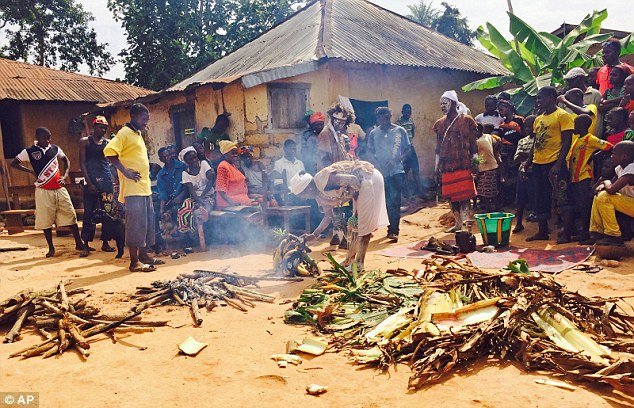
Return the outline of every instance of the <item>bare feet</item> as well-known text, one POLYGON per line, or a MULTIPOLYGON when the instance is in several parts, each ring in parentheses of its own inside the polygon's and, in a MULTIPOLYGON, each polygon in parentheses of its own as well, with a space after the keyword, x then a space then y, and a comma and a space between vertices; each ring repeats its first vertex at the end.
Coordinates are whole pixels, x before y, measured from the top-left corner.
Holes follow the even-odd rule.
POLYGON ((47 258, 51 257, 54 257, 55 253, 55 248, 49 248, 49 250, 47 254, 46 252, 46 256, 47 258))

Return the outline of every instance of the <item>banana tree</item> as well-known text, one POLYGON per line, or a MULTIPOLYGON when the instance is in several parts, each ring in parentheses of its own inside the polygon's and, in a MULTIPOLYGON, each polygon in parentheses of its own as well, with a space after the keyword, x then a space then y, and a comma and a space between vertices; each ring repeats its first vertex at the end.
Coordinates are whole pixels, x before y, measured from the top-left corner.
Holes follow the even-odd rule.
MULTIPOLYGON (((545 86, 562 84, 564 74, 573 67, 589 68, 602 65, 600 55, 590 55, 587 50, 593 45, 605 41, 614 35, 610 33, 600 34, 601 23, 608 17, 605 9, 587 15, 575 28, 562 38, 546 32, 539 32, 512 13, 508 13, 510 20, 509 32, 514 36, 510 41, 504 38, 500 31, 488 22, 485 27, 480 26, 477 31, 477 37, 480 43, 508 69, 510 74, 485 78, 468 84, 462 87, 463 91, 494 89, 506 85, 518 112, 525 115, 533 110, 535 97, 539 88, 545 86)), ((621 40, 622 46, 622 55, 634 53, 634 32, 621 40)))

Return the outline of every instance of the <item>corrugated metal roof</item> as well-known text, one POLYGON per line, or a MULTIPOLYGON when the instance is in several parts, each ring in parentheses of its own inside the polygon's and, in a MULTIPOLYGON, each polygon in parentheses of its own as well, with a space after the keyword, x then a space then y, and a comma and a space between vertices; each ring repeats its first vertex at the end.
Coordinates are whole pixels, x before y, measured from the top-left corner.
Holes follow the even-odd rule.
POLYGON ((318 3, 302 10, 272 29, 266 32, 256 39, 221 59, 215 62, 188 78, 170 87, 167 91, 177 91, 182 90, 191 85, 209 83, 229 83, 246 75, 283 67, 291 67, 295 65, 318 60, 314 53, 318 43, 321 17, 321 10, 318 3))
POLYGON ((499 61, 481 52, 403 17, 364 0, 329 0, 332 4, 332 15, 330 24, 332 40, 330 50, 326 50, 327 56, 357 62, 422 67, 445 68, 487 74, 503 74, 507 72, 499 61))
POLYGON ((153 93, 153 91, 119 82, 44 67, 0 58, 0 100, 59 101, 108 102, 135 99, 153 93))
MULTIPOLYGON (((501 63, 492 57, 365 0, 317 0, 256 39, 186 79, 167 89, 167 91, 180 91, 188 87, 209 83, 228 83, 248 75, 271 70, 279 76, 279 68, 330 58, 356 62, 421 67, 445 68, 494 75, 508 73, 501 63)), ((249 81, 245 86, 252 86, 253 81, 249 81)), ((294 70, 286 70, 290 75, 294 70)))

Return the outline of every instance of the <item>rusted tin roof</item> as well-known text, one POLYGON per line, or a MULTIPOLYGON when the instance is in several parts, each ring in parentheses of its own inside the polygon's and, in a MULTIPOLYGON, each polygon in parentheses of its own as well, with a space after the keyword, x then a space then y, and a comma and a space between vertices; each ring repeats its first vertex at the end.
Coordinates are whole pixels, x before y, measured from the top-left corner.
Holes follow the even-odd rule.
POLYGON ((188 87, 210 83, 228 83, 241 78, 246 87, 306 72, 306 66, 317 68, 316 62, 331 59, 365 63, 460 70, 491 75, 499 75, 508 73, 499 61, 490 56, 365 0, 317 0, 291 16, 256 39, 184 80, 167 89, 167 91, 180 91, 188 87), (294 73, 294 66, 301 66, 301 72, 294 73))
POLYGON ((80 74, 67 72, 30 64, 0 58, 0 100, 56 101, 76 101, 100 103, 134 99, 153 93, 153 91, 119 82, 80 74))

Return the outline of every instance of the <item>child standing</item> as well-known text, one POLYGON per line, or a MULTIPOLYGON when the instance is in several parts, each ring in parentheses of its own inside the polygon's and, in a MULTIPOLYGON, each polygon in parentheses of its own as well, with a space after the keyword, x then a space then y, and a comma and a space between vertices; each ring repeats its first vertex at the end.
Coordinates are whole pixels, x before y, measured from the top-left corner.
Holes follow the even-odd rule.
POLYGON ((609 150, 613 145, 589 133, 589 129, 592 125, 593 120, 589 115, 581 114, 576 117, 574 121, 574 135, 578 136, 573 142, 567 158, 569 172, 571 177, 570 189, 574 204, 574 210, 579 217, 581 224, 581 229, 579 234, 573 234, 575 227, 574 218, 571 213, 568 217, 564 217, 568 224, 564 226, 566 236, 569 240, 584 241, 589 238, 589 234, 590 214, 592 206, 592 167, 590 163, 592 156, 595 152, 609 150))
POLYGON ((530 153, 533 148, 535 134, 533 126, 536 116, 532 115, 525 118, 524 125, 524 131, 527 136, 519 140, 514 159, 516 165, 519 165, 519 176, 516 191, 516 200, 517 208, 515 216, 516 224, 512 233, 518 233, 524 230, 523 221, 523 216, 526 205, 530 204, 532 195, 532 169, 527 164, 530 153))
POLYGON ((500 166, 500 160, 497 152, 501 138, 490 134, 482 133, 482 125, 478 125, 478 129, 481 134, 477 140, 478 154, 480 162, 478 167, 479 173, 477 179, 477 193, 481 200, 486 212, 499 211, 498 169, 500 166))
POLYGON ((59 146, 51 144, 51 133, 47 128, 41 127, 36 129, 35 134, 36 141, 34 145, 21 151, 12 161, 11 166, 21 171, 33 174, 37 179, 35 183, 35 202, 36 210, 35 229, 42 229, 49 249, 45 257, 54 257, 55 251, 52 239, 52 227, 54 223, 57 227, 69 226, 75 240, 77 250, 82 251, 84 247, 77 225, 76 214, 70 197, 65 187, 70 172, 70 161, 59 146), (59 160, 66 166, 64 174, 60 175, 59 160), (22 166, 23 162, 30 162, 32 169, 22 166))
POLYGON ((613 162, 617 165, 615 169, 616 175, 612 180, 605 180, 595 190, 599 193, 594 198, 592 206, 590 221, 590 229, 591 237, 583 244, 591 244, 614 245, 623 246, 624 244, 619 226, 616 219, 616 210, 634 218, 634 141, 623 141, 615 145, 612 151, 613 162), (599 239, 603 234, 603 238, 599 239))

